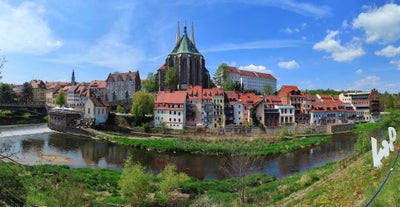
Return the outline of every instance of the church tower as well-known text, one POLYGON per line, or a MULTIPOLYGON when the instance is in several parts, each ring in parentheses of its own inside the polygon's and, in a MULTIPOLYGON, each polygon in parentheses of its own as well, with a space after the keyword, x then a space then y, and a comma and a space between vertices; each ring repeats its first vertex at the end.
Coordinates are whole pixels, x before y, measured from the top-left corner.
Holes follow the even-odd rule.
POLYGON ((72 71, 71 84, 72 85, 76 85, 75 77, 74 70, 72 71))
POLYGON ((189 39, 186 25, 185 23, 182 37, 180 37, 180 28, 178 23, 176 39, 174 48, 170 54, 166 58, 165 64, 158 69, 158 76, 159 90, 163 90, 168 89, 165 83, 165 75, 167 70, 171 68, 175 69, 175 74, 176 86, 177 90, 186 90, 190 86, 194 86, 198 85, 205 88, 209 88, 209 84, 210 78, 209 72, 205 66, 205 61, 203 56, 197 49, 195 45, 194 31, 193 22, 189 39))

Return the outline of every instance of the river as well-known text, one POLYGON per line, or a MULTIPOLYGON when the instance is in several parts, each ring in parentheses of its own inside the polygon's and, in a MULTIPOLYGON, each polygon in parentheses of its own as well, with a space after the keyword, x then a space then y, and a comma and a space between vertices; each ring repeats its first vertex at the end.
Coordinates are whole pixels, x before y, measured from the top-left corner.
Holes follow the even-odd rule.
MULTIPOLYGON (((163 169, 167 163, 172 163, 176 165, 178 170, 199 179, 221 179, 227 176, 222 169, 226 161, 223 157, 215 155, 208 155, 184 153, 172 153, 142 150, 124 146, 100 140, 91 139, 53 131, 48 128, 46 124, 34 124, 28 125, 0 126, 0 154, 5 155, 11 155, 11 157, 21 163, 30 165, 39 164, 64 164, 74 167, 91 167, 108 168, 121 170, 123 168, 124 160, 131 155, 135 161, 139 162, 156 173, 163 169), (66 160, 59 162, 53 162, 42 158, 50 155, 54 155, 66 158, 66 160)), ((276 156, 265 156, 261 158, 260 169, 255 172, 263 172, 269 175, 274 175, 278 178, 289 176, 297 172, 303 171, 345 158, 353 151, 356 136, 352 134, 343 134, 339 135, 334 135, 332 141, 314 147, 306 148, 289 153, 276 156)))

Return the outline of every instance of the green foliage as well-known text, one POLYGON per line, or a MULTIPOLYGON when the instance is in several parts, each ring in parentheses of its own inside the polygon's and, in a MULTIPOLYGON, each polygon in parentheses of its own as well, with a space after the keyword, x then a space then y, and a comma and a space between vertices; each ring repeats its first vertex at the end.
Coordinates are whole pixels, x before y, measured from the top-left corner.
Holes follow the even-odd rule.
POLYGON ((84 184, 79 181, 77 177, 73 176, 72 172, 69 171, 66 176, 62 175, 58 178, 53 180, 46 194, 47 198, 46 201, 46 205, 50 207, 59 207, 80 206, 90 206, 92 198, 85 193, 86 189, 84 188, 84 184))
POLYGON ((143 86, 145 91, 148 92, 156 92, 158 89, 158 83, 156 81, 156 75, 154 73, 150 72, 149 72, 147 76, 147 79, 143 81, 142 86, 143 86))
POLYGON ((400 128, 400 109, 391 109, 387 111, 389 113, 385 115, 382 116, 383 120, 378 124, 382 127, 381 128, 387 129, 389 127, 400 128))
MULTIPOLYGON (((22 174, 22 167, 8 163, 2 163, 0 166, 0 201, 2 200, 8 204, 12 206, 22 206, 26 203, 27 190, 22 177, 18 174, 22 174)), ((0 204, 1 206, 1 201, 0 204)))
POLYGON ((173 91, 175 91, 177 86, 176 73, 174 68, 173 67, 169 67, 167 71, 165 77, 165 81, 166 87, 167 85, 169 89, 173 91))
POLYGON ((119 104, 116 108, 117 113, 123 113, 125 109, 120 105, 119 104))
POLYGON ((252 141, 244 140, 230 140, 226 139, 222 140, 206 141, 195 139, 186 139, 188 140, 180 139, 145 139, 141 138, 133 139, 121 137, 108 137, 109 140, 120 144, 134 147, 142 149, 164 151, 196 152, 210 154, 229 154, 234 153, 256 155, 268 155, 284 153, 316 144, 329 141, 331 137, 312 137, 299 139, 295 139, 290 141, 284 141, 277 143, 271 143, 264 139, 257 139, 252 141))
POLYGON ((235 85, 231 79, 230 78, 226 78, 223 82, 222 88, 226 91, 231 91, 235 90, 235 85))
POLYGON ((33 99, 33 89, 30 83, 26 82, 23 85, 22 90, 22 94, 21 101, 26 104, 32 103, 33 99))
POLYGON ((157 176, 160 180, 159 186, 159 190, 156 194, 156 197, 160 205, 166 205, 169 200, 171 199, 170 191, 174 189, 176 189, 183 183, 189 180, 190 178, 184 173, 177 173, 176 170, 176 166, 171 164, 167 164, 163 171, 159 174, 157 176))
POLYGON ((148 114, 153 114, 154 104, 154 98, 153 94, 142 91, 138 91, 133 95, 132 102, 131 114, 135 117, 136 125, 140 124, 147 113, 148 114))
POLYGON ((55 102, 55 104, 59 105, 60 107, 66 104, 64 103, 66 102, 65 99, 66 99, 64 94, 65 93, 61 92, 57 95, 55 102))
POLYGON ((287 136, 289 135, 286 125, 287 124, 283 124, 281 127, 281 129, 279 134, 279 138, 283 139, 287 136))
POLYGON ((0 83, 0 103, 10 103, 14 102, 16 97, 15 92, 14 92, 9 84, 0 83))
POLYGON ((263 88, 262 94, 263 93, 265 95, 269 95, 274 93, 272 85, 268 84, 265 84, 263 88))
POLYGON ((362 131, 358 136, 354 149, 354 154, 357 156, 361 155, 371 150, 371 140, 369 134, 370 133, 366 131, 362 131))
POLYGON ((151 181, 152 181, 152 175, 146 172, 142 165, 138 163, 134 164, 132 163, 131 159, 128 159, 125 164, 119 183, 119 185, 124 196, 130 200, 131 206, 147 206, 150 201, 149 195, 153 189, 151 181))
POLYGON ((214 84, 217 86, 223 86, 223 84, 226 80, 226 71, 228 67, 226 63, 222 63, 218 68, 214 75, 214 84))

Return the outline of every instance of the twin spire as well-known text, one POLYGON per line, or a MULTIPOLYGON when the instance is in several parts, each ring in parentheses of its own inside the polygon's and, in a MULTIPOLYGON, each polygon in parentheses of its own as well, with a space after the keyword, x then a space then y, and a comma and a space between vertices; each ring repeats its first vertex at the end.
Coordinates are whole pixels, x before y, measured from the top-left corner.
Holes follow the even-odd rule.
MULTIPOLYGON (((175 45, 178 45, 180 40, 180 28, 179 21, 177 27, 176 40, 175 45)), ((193 45, 195 46, 194 31, 193 21, 192 24, 190 36, 190 39, 193 45)), ((184 29, 184 35, 187 35, 186 27, 186 23, 185 22, 184 29)))

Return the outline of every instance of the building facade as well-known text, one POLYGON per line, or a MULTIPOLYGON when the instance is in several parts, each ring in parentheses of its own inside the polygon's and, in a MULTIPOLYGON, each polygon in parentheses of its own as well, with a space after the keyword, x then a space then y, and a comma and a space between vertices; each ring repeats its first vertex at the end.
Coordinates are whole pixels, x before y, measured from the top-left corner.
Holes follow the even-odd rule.
POLYGON ((274 77, 270 74, 258 72, 242 70, 240 70, 235 67, 229 67, 229 65, 226 69, 226 77, 231 79, 234 83, 240 84, 242 85, 244 90, 253 90, 259 92, 257 93, 262 93, 265 85, 270 85, 273 91, 271 92, 275 92, 277 89, 277 81, 275 77, 274 77))
POLYGON ((139 73, 139 71, 133 72, 130 71, 126 73, 117 73, 109 74, 106 80, 106 93, 105 97, 106 101, 110 102, 127 100, 131 100, 133 93, 141 89, 141 81, 139 73))

